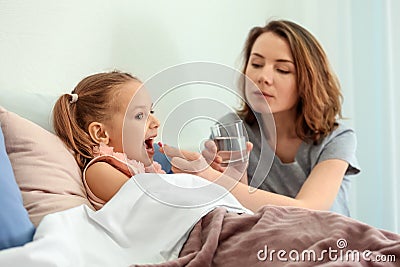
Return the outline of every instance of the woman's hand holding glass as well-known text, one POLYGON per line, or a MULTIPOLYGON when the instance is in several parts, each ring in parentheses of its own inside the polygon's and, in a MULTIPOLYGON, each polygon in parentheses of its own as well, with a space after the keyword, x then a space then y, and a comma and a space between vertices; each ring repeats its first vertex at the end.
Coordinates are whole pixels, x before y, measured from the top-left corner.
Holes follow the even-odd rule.
MULTIPOLYGON (((223 175, 225 175, 233 179, 234 183, 240 181, 247 183, 247 169, 248 161, 225 164, 220 164, 227 155, 222 152, 217 152, 217 148, 213 140, 208 140, 205 144, 205 150, 202 151, 202 154, 196 152, 181 150, 164 144, 160 151, 171 158, 171 170, 175 173, 188 173, 200 176, 212 182, 214 182, 223 175)), ((246 142, 246 147, 247 153, 250 153, 253 146, 251 142, 246 142)))
MULTIPOLYGON (((231 151, 219 151, 214 141, 213 140, 209 140, 205 142, 205 148, 202 152, 202 156, 204 157, 207 162, 213 169, 225 174, 236 180, 240 180, 242 182, 247 184, 247 172, 248 160, 244 161, 240 161, 229 163, 223 163, 225 162, 229 162, 232 156, 231 151)), ((253 147, 253 143, 246 141, 246 148, 247 158, 253 147)))
MULTIPOLYGON (((223 172, 225 171, 227 166, 228 166, 228 163, 222 163, 224 162, 228 162, 231 157, 231 153, 228 151, 218 151, 217 147, 214 141, 213 140, 209 140, 204 143, 205 148, 202 152, 202 154, 205 159, 212 168, 218 171, 223 172)), ((246 149, 248 156, 251 151, 253 147, 252 143, 247 141, 246 144, 246 149)), ((232 164, 233 167, 237 164, 232 164)))

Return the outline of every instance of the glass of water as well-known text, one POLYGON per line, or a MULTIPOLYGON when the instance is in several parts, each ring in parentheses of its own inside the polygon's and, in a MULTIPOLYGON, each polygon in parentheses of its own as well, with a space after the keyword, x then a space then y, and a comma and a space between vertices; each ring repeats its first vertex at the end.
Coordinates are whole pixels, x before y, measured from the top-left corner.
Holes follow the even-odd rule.
POLYGON ((245 134, 245 130, 242 121, 235 121, 235 122, 224 124, 219 123, 211 127, 212 138, 216 144, 217 148, 218 155, 222 157, 222 164, 225 165, 233 163, 247 162, 248 156, 246 145, 247 138, 245 134))

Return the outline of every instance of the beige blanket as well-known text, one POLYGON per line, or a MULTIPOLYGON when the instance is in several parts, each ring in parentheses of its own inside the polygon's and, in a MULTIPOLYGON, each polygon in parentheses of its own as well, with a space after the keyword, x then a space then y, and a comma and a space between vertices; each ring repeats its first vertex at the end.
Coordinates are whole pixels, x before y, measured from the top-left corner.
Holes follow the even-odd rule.
POLYGON ((400 235, 375 228, 350 218, 329 212, 313 211, 305 209, 290 207, 265 206, 254 215, 241 215, 226 213, 224 209, 218 208, 202 218, 195 226, 180 253, 180 257, 176 260, 152 266, 197 266, 201 267, 210 266, 400 266, 400 235))

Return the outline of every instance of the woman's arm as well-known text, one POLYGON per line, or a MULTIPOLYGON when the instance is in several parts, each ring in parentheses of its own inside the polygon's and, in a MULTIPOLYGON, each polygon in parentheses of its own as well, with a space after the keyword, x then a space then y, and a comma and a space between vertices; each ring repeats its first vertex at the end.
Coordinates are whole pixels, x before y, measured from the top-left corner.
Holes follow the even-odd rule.
POLYGON ((107 202, 112 198, 129 178, 123 173, 115 168, 111 165, 105 162, 97 162, 92 165, 90 165, 86 171, 86 180, 87 184, 94 195, 103 200, 107 202))
POLYGON ((236 182, 241 179, 246 171, 244 167, 242 171, 229 166, 224 173, 222 173, 210 167, 206 168, 203 165, 207 163, 203 160, 202 167, 192 163, 196 161, 200 163, 199 159, 200 155, 193 152, 174 152, 167 147, 173 158, 172 161, 173 166, 172 169, 175 173, 186 172, 198 175, 208 180, 216 183, 224 187, 228 190, 246 207, 254 211, 258 210, 261 207, 268 204, 284 206, 296 206, 313 209, 324 210, 328 210, 331 206, 337 194, 349 163, 339 159, 331 159, 318 163, 313 169, 295 198, 288 197, 286 196, 252 188, 246 184, 236 182), (197 173, 194 169, 201 170, 197 173))
MULTIPOLYGON (((246 207, 254 211, 267 204, 283 206, 295 206, 320 210, 329 210, 337 194, 344 176, 348 163, 344 161, 336 159, 324 161, 316 165, 308 177, 295 198, 293 198, 282 195, 261 190, 256 190, 252 192, 249 192, 252 188, 241 183, 232 188, 231 193, 246 207)), ((218 183, 228 189, 226 186, 232 185, 231 178, 226 176, 217 180, 218 183)))

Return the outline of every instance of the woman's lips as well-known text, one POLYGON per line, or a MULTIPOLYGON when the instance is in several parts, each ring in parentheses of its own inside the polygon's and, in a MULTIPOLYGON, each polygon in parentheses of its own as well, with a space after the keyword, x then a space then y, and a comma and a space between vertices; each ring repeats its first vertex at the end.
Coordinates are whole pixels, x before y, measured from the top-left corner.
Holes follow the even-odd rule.
POLYGON ((266 98, 271 98, 275 96, 272 95, 264 92, 258 91, 257 91, 253 94, 256 94, 258 96, 262 96, 266 98))

